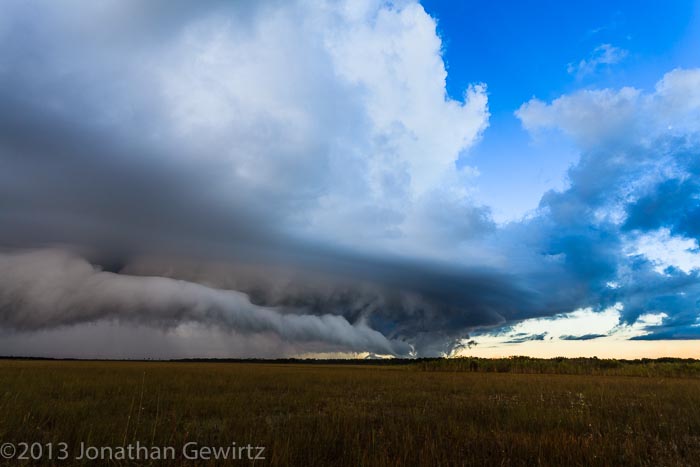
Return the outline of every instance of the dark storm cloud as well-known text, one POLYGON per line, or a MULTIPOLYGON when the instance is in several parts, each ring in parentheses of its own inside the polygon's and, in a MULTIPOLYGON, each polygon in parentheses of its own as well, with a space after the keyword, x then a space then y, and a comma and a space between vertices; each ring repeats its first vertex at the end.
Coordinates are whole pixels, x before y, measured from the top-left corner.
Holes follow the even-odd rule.
MULTIPOLYGON (((204 264, 215 259, 265 264, 264 272, 235 285, 261 306, 276 306, 302 313, 341 315, 353 323, 363 319, 389 336, 415 342, 418 347, 447 346, 474 326, 491 325, 548 311, 533 300, 533 292, 517 285, 517 280, 502 273, 422 262, 369 256, 283 237, 269 219, 235 198, 222 205, 214 188, 217 172, 197 164, 164 164, 163 153, 177 148, 158 147, 85 123, 67 124, 54 114, 45 115, 14 103, 15 112, 2 115, 0 138, 6 181, 0 188, 0 218, 5 227, 0 233, 4 246, 26 247, 64 244, 110 271, 119 272, 141 255, 151 254, 198 258, 204 264), (295 280, 281 290, 273 271, 279 267, 294 271, 295 280)), ((92 320, 115 317, 113 311, 91 309, 92 320)), ((137 271, 141 274, 165 275, 172 266, 137 271)), ((15 324, 8 317, 16 302, 4 302, 6 325, 15 324)), ((202 279, 185 271, 178 272, 177 278, 202 279)), ((40 325, 64 325, 70 322, 52 321, 40 325)), ((225 277, 208 278, 225 286, 225 277)))
POLYGON ((381 334, 361 323, 353 325, 338 315, 283 314, 274 309, 252 305, 245 295, 238 292, 214 289, 197 284, 159 277, 139 277, 100 271, 80 258, 57 251, 44 250, 40 252, 6 254, 0 257, 0 319, 5 329, 21 331, 36 330, 108 320, 166 328, 174 328, 185 323, 199 323, 237 331, 241 333, 271 333, 291 343, 320 342, 332 344, 343 350, 375 352, 394 355, 408 355, 411 349, 405 342, 390 341, 381 334))
MULTIPOLYGON (((58 329, 107 321, 167 330, 192 322, 241 336, 276 337, 301 352, 320 342, 325 350, 367 351, 399 355, 447 353, 475 328, 492 328, 528 318, 552 316, 589 306, 597 310, 622 302, 626 321, 647 313, 666 313, 669 317, 647 337, 694 335, 699 295, 696 274, 673 269, 661 276, 647 258, 627 253, 627 238, 662 227, 698 239, 698 146, 691 140, 663 138, 648 146, 623 141, 584 150, 581 161, 569 171, 569 188, 545 194, 535 216, 497 228, 488 209, 452 194, 468 182, 451 173, 459 183, 425 191, 410 192, 411 175, 418 180, 437 165, 443 153, 460 153, 485 125, 485 107, 445 101, 442 87, 437 88, 438 108, 412 109, 422 120, 416 129, 388 112, 393 94, 379 95, 354 62, 335 64, 343 40, 322 51, 318 45, 365 29, 343 26, 337 14, 322 18, 339 31, 300 30, 310 19, 292 3, 214 2, 106 2, 96 5, 73 2, 61 7, 46 2, 8 2, 0 28, 0 244, 7 252, 0 255, 0 327, 8 333, 58 329), (421 140, 418 133, 425 127, 438 134, 444 125, 432 121, 443 114, 460 131, 472 124, 474 131, 446 149, 441 146, 452 132, 421 140), (413 167, 415 153, 428 153, 432 164, 413 167), (484 261, 476 252, 495 251, 500 261, 484 261), (609 213, 620 211, 623 223, 609 213)), ((391 42, 370 35, 357 40, 365 48, 391 42)), ((485 96, 483 88, 471 88, 475 101, 485 96)), ((383 55, 398 61, 399 52, 383 55)))
POLYGON ((700 164, 696 153, 681 154, 679 158, 683 168, 682 176, 661 181, 650 188, 649 192, 630 205, 628 209, 628 216, 623 226, 625 230, 647 231, 665 227, 677 234, 696 238, 700 237, 700 183, 698 179, 700 175, 700 164))
POLYGON ((465 335, 471 327, 498 324, 514 319, 521 319, 548 312, 548 301, 510 275, 480 268, 468 268, 386 257, 379 259, 368 256, 343 254, 338 251, 311 250, 305 258, 298 255, 304 248, 296 248, 297 255, 290 263, 279 257, 275 264, 257 264, 253 267, 232 264, 218 267, 177 263, 173 260, 132 263, 125 271, 142 275, 167 275, 247 292, 255 304, 274 306, 293 312, 302 310, 318 314, 330 312, 346 317, 350 322, 363 321, 390 337, 404 339, 415 344, 419 351, 424 346, 440 345, 449 346, 452 340, 465 335))
POLYGON ((628 285, 619 291, 619 298, 625 307, 623 315, 627 321, 632 322, 638 317, 646 313, 663 313, 667 315, 662 325, 649 328, 650 333, 645 339, 655 339, 672 338, 683 339, 697 334, 700 313, 700 281, 695 273, 688 273, 675 269, 666 270, 662 277, 645 261, 634 270, 635 283, 628 285))
MULTIPOLYGON (((685 272, 676 268, 668 268, 663 275, 656 271, 653 263, 640 254, 630 254, 625 244, 625 234, 632 229, 642 231, 668 227, 686 237, 697 238, 696 234, 685 228, 697 202, 696 196, 685 193, 670 201, 664 199, 670 190, 679 194, 677 179, 665 180, 640 188, 645 194, 632 197, 632 202, 622 202, 618 207, 626 219, 622 226, 601 218, 601 211, 611 212, 610 201, 624 200, 630 197, 631 184, 644 178, 647 162, 651 163, 659 156, 655 150, 632 148, 625 151, 616 151, 616 162, 614 166, 609 163, 610 154, 604 152, 583 158, 580 164, 571 171, 572 188, 563 192, 545 195, 541 206, 546 208, 548 218, 554 222, 544 238, 548 239, 541 246, 547 254, 560 254, 566 274, 552 280, 553 289, 566 290, 573 299, 578 291, 580 299, 572 300, 571 305, 588 306, 603 309, 616 303, 623 304, 623 320, 632 322, 645 313, 666 313, 668 317, 665 322, 668 327, 685 326, 697 322, 699 293, 697 271, 685 272), (598 185, 587 180, 587 173, 598 175, 605 182, 598 185)), ((664 162, 674 166, 674 171, 687 173, 688 153, 695 151, 682 141, 667 143, 664 162)), ((652 334, 656 333, 656 328, 649 328, 652 334)))
POLYGON ((531 341, 542 341, 546 339, 547 333, 534 334, 519 333, 515 333, 512 338, 504 342, 506 344, 516 344, 531 341))
POLYGON ((700 328, 697 324, 685 325, 679 325, 674 323, 668 326, 654 326, 649 328, 650 333, 640 336, 631 337, 632 340, 694 340, 700 339, 700 328))
POLYGON ((78 127, 67 125, 59 119, 36 112, 25 115, 19 111, 9 114, 3 113, 0 128, 0 149, 4 167, 0 201, 0 215, 5 226, 0 236, 6 244, 31 241, 39 245, 49 242, 78 242, 104 250, 135 252, 142 248, 148 251, 156 245, 179 244, 204 238, 208 242, 257 240, 263 241, 271 237, 264 225, 264 220, 242 206, 223 206, 209 190, 215 182, 215 171, 188 163, 177 166, 166 164, 161 154, 167 150, 127 140, 127 135, 115 134, 86 125, 78 127), (232 217, 229 210, 233 210, 237 216, 232 217))
MULTIPOLYGON (((331 312, 348 318, 353 323, 362 318, 388 335, 411 340, 451 340, 464 334, 471 326, 495 324, 519 316, 524 318, 535 312, 529 295, 503 274, 484 271, 463 271, 458 268, 352 254, 285 238, 276 231, 269 218, 233 201, 223 205, 211 189, 217 177, 215 170, 186 164, 166 165, 160 155, 168 148, 155 147, 85 124, 78 127, 67 125, 54 115, 28 112, 15 103, 16 112, 1 115, 0 145, 6 181, 0 188, 0 220, 5 227, 0 233, 4 246, 26 247, 59 244, 68 245, 110 270, 121 270, 138 255, 153 254, 197 257, 204 261, 215 259, 269 263, 270 270, 279 265, 310 272, 280 293, 268 272, 243 289, 261 305, 281 306, 319 315, 331 312)), ((107 309, 104 314, 92 315, 93 319, 113 317, 107 309)), ((5 310, 16 304, 6 301, 5 310)), ((165 274, 162 269, 152 274, 165 274)))
MULTIPOLYGON (((664 315, 663 326, 646 326, 644 339, 697 338, 694 330, 700 316, 700 290, 698 286, 698 270, 670 265, 661 273, 658 264, 634 246, 650 238, 656 253, 672 263, 676 260, 669 246, 657 241, 660 232, 667 228, 668 235, 697 242, 700 236, 696 228, 700 190, 697 183, 700 149, 697 140, 697 126, 692 125, 679 135, 669 135, 666 128, 659 129, 647 121, 639 130, 640 122, 633 119, 622 126, 628 130, 624 136, 613 141, 604 134, 584 151, 578 164, 569 171, 570 187, 564 191, 545 194, 540 205, 541 215, 530 221, 529 232, 543 230, 541 234, 533 237, 532 247, 550 255, 560 255, 557 259, 564 272, 558 277, 551 277, 554 290, 566 290, 574 303, 600 310, 617 303, 622 305, 622 322, 632 323, 644 314, 664 315)), ((553 114, 575 110, 580 115, 594 114, 598 118, 616 120, 616 110, 605 105, 610 95, 591 93, 562 97, 545 109, 553 114)), ((671 92, 635 98, 633 104, 642 113, 666 105, 662 102, 671 92)), ((589 137, 590 129, 583 118, 574 126, 563 119, 557 123, 575 136, 579 130, 589 137)), ((677 70, 665 76, 661 83, 684 76, 683 82, 697 80, 697 70, 677 70)), ((677 108, 677 122, 693 121, 700 108, 677 108)), ((538 119, 542 115, 529 115, 521 110, 521 119, 538 119)))
MULTIPOLYGON (((6 6, 11 20, 0 23, 0 169, 0 243, 6 248, 28 249, 60 246, 64 254, 53 249, 5 256, 0 305, 3 328, 22 331, 108 320, 174 328, 180 322, 208 323, 242 333, 273 333, 288 341, 335 343, 339 349, 407 354, 406 340, 426 349, 437 342, 461 337, 471 326, 493 324, 534 312, 530 294, 505 274, 480 268, 465 268, 354 252, 320 241, 304 240, 289 232, 295 213, 315 204, 329 183, 322 177, 329 161, 323 156, 305 161, 306 154, 334 150, 326 144, 303 145, 289 155, 293 162, 266 163, 263 153, 256 160, 261 173, 269 168, 279 187, 259 184, 216 154, 264 143, 279 155, 296 149, 274 138, 288 138, 272 116, 236 137, 241 127, 231 126, 232 139, 226 140, 205 130, 183 135, 161 90, 161 68, 172 74, 168 60, 178 61, 171 48, 194 22, 220 16, 235 24, 236 35, 255 34, 256 18, 276 12, 273 4, 254 8, 244 3, 212 2, 200 7, 189 2, 165 3, 107 2, 97 6, 69 5, 59 8, 44 2, 11 2, 6 6), (249 294, 255 305, 244 297, 227 304, 227 290, 203 289, 196 271, 213 261, 255 264, 262 274, 233 271, 237 289, 249 294), (191 283, 128 274, 134 263, 147 256, 167 257, 177 265, 189 260, 199 266, 176 273, 173 279, 192 278, 191 283), (379 344, 344 336, 363 331, 379 342, 384 336, 364 327, 366 323, 398 342, 379 344), (52 282, 62 266, 71 265, 82 273, 52 282), (242 313, 266 316, 266 325, 243 321, 242 313), (279 270, 292 271, 296 280, 280 285, 279 270), (298 333, 290 323, 310 326, 298 333), (344 328, 335 335, 329 325, 344 328), (103 267, 102 272, 80 258, 103 267)), ((323 124, 339 138, 353 138, 335 130, 365 125, 352 102, 340 96, 347 91, 330 82, 313 86, 320 97, 304 104, 325 113, 323 93, 331 93, 332 119, 323 124)), ((461 217, 453 226, 441 220, 436 239, 477 234, 494 228, 484 207, 456 206, 451 212, 461 217)), ((441 217, 435 205, 446 202, 440 194, 426 198, 425 216, 441 217)), ((229 274, 207 279, 210 284, 228 286, 229 274)), ((323 62, 311 65, 310 74, 326 73, 323 62)), ((150 265, 151 274, 168 275, 169 269, 150 265)), ((342 175, 352 175, 353 166, 341 170, 342 175)), ((399 184, 386 188, 401 193, 399 184)))
POLYGON ((559 339, 564 340, 591 340, 601 338, 607 336, 604 334, 586 334, 584 335, 579 336, 571 335, 565 335, 559 336, 559 339))

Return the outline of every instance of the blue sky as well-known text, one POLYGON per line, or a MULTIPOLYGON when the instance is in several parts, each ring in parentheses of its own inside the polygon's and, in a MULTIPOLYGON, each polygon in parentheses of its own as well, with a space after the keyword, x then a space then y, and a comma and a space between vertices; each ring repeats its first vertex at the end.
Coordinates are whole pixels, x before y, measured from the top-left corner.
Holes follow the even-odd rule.
POLYGON ((535 144, 514 115, 514 111, 533 96, 546 100, 583 88, 634 86, 643 89, 651 89, 661 74, 675 67, 696 67, 700 62, 697 45, 700 41, 700 2, 688 0, 669 2, 647 1, 595 1, 578 3, 551 1, 527 2, 456 2, 427 0, 422 3, 428 13, 437 19, 438 30, 443 40, 443 52, 447 68, 447 93, 458 100, 471 82, 486 82, 489 90, 490 127, 462 163, 477 166, 481 174, 479 187, 483 200, 494 209, 496 217, 503 220, 516 218, 536 207, 544 190, 563 186, 566 170, 578 157, 574 148, 552 135, 542 144, 535 144), (626 56, 613 64, 602 64, 583 74, 568 72, 568 65, 591 59, 597 48, 606 43, 625 52, 626 56))
POLYGON ((453 2, 322 0, 277 2, 81 0, 8 0, 0 20, 0 291, 0 354, 109 357, 282 356, 314 354, 428 356, 465 352, 488 355, 700 356, 700 2, 453 2))
POLYGON ((626 85, 647 88, 655 83, 659 73, 675 67, 692 67, 698 64, 697 50, 691 43, 699 38, 698 2, 687 0, 663 3, 656 1, 595 1, 578 3, 550 1, 526 2, 452 2, 428 0, 421 2, 427 12, 437 19, 439 33, 443 39, 444 55, 448 70, 447 91, 452 97, 459 97, 468 84, 474 82, 487 82, 491 91, 490 108, 494 114, 511 113, 532 96, 550 100, 585 85, 604 87, 626 85), (606 43, 629 51, 629 56, 616 66, 601 70, 579 81, 567 71, 567 65, 588 58, 595 48, 606 43))

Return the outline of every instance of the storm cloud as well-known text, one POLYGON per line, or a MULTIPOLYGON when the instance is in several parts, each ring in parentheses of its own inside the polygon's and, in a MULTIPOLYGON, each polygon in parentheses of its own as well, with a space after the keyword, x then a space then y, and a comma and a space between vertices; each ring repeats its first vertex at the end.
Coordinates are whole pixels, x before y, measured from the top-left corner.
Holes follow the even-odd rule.
POLYGON ((533 98, 516 112, 524 127, 534 134, 558 130, 575 142, 582 156, 568 173, 568 188, 544 194, 537 212, 525 219, 497 226, 488 208, 473 199, 475 168, 458 162, 487 130, 489 117, 487 85, 473 82, 458 101, 446 96, 445 67, 435 21, 416 2, 128 2, 77 2, 9 1, 0 22, 0 308, 0 327, 6 336, 27 335, 108 322, 163 332, 194 323, 239 338, 284 342, 284 353, 317 349, 402 355, 447 354, 472 332, 589 307, 598 311, 620 303, 625 321, 650 312, 668 316, 644 338, 698 337, 698 268, 671 262, 661 269, 652 251, 662 229, 673 239, 698 243, 700 71, 671 70, 650 93, 632 88, 579 91, 547 103, 533 98))
POLYGON ((541 251, 562 262, 589 305, 600 309, 620 303, 624 322, 631 323, 644 314, 665 315, 663 323, 649 328, 643 339, 698 338, 700 331, 699 320, 698 257, 697 204, 700 193, 696 183, 700 166, 700 70, 677 69, 668 73, 658 81, 653 92, 647 93, 631 88, 616 90, 584 91, 560 97, 548 105, 535 99, 523 105, 517 114, 525 126, 534 132, 556 129, 568 133, 582 148, 581 160, 569 172, 570 187, 565 191, 545 193, 540 204, 540 215, 528 223, 530 231, 545 232, 535 238, 541 251))
POLYGON ((66 254, 46 251, 0 256, 0 305, 3 327, 12 330, 34 330, 104 320, 122 321, 160 327, 172 328, 185 323, 202 323, 246 333, 272 333, 285 340, 296 342, 322 342, 334 344, 343 349, 353 351, 368 351, 393 355, 408 355, 411 350, 408 344, 401 342, 390 342, 381 334, 360 323, 351 326, 343 317, 329 314, 315 316, 299 314, 283 314, 273 309, 252 305, 244 294, 233 291, 216 290, 202 285, 160 277, 138 277, 101 271, 81 259, 66 254))

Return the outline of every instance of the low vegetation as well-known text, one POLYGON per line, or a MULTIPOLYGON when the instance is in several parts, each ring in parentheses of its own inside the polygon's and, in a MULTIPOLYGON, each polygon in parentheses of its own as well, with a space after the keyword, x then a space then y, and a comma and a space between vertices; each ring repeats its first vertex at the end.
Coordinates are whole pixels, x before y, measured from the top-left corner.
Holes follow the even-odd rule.
POLYGON ((588 358, 565 358, 541 359, 522 356, 506 358, 494 359, 467 357, 444 359, 426 359, 416 362, 414 366, 423 371, 493 372, 504 373, 541 374, 591 375, 622 376, 663 377, 700 377, 700 361, 693 359, 668 358, 627 360, 588 358))
MULTIPOLYGON (((303 466, 444 465, 696 465, 700 456, 700 379, 696 378, 696 363, 686 361, 620 362, 620 366, 605 360, 540 361, 521 358, 489 361, 480 359, 433 360, 388 365, 272 363, 34 361, 0 360, 0 442, 67 443, 73 455, 81 442, 94 446, 124 446, 138 442, 146 446, 174 446, 177 452, 189 441, 204 446, 252 445, 266 447, 264 461, 192 461, 179 457, 171 460, 111 461, 111 465, 299 465, 303 466), (645 377, 620 376, 636 373, 645 377)), ((72 458, 62 461, 24 461, 33 465, 98 465, 94 462, 72 458)), ((23 465, 9 459, 4 465, 23 465)))

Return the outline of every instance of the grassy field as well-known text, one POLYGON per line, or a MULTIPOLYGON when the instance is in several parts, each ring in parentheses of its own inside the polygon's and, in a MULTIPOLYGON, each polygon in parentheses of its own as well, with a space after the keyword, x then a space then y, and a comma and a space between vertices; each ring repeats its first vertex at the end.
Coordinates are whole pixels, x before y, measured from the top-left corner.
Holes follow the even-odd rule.
MULTIPOLYGON (((104 465, 93 461, 76 459, 82 442, 87 446, 172 446, 177 458, 169 460, 112 460, 110 465, 299 465, 303 466, 432 465, 700 465, 700 378, 569 375, 427 370, 419 365, 368 366, 291 364, 27 361, 1 360, 0 365, 0 443, 38 442, 44 444, 42 460, 22 463, 49 465, 104 465), (264 461, 187 460, 183 457, 182 446, 230 447, 233 442, 238 446, 265 446, 264 461), (55 458, 59 442, 67 445, 68 460, 48 460, 46 443, 52 443, 55 458)), ((5 465, 19 465, 14 459, 5 465)))
POLYGON ((629 360, 586 358, 565 358, 561 357, 548 359, 534 358, 522 356, 492 359, 471 357, 428 359, 416 360, 413 366, 422 371, 488 372, 507 373, 606 376, 674 377, 691 377, 700 378, 700 361, 692 359, 666 358, 629 360))

